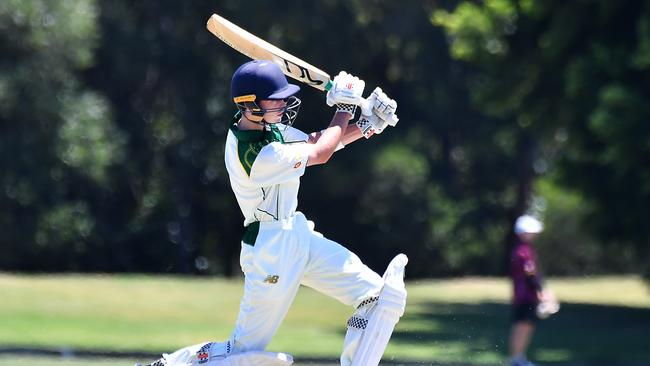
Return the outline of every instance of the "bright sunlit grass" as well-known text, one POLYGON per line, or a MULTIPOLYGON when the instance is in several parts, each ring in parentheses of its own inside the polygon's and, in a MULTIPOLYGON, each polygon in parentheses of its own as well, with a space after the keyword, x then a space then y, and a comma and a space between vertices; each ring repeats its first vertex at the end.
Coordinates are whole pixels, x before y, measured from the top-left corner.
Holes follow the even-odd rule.
MULTIPOLYGON (((135 275, 81 275, 31 276, 0 274, 0 345, 152 352, 172 351, 183 346, 208 340, 224 340, 229 336, 237 315, 241 293, 241 281, 209 278, 162 277, 135 275)), ((499 363, 505 357, 509 322, 510 283, 503 278, 465 278, 461 279, 414 281, 408 282, 409 297, 406 315, 398 325, 386 354, 389 358, 446 362, 499 363)), ((650 295, 647 287, 638 277, 611 277, 551 279, 547 282, 563 304, 559 315, 541 324, 531 350, 537 359, 552 362, 601 360, 605 362, 632 362, 650 357, 650 351, 640 345, 650 323, 650 295)), ((353 310, 308 288, 302 288, 286 319, 269 348, 305 357, 337 358, 340 352, 347 319, 353 310)))

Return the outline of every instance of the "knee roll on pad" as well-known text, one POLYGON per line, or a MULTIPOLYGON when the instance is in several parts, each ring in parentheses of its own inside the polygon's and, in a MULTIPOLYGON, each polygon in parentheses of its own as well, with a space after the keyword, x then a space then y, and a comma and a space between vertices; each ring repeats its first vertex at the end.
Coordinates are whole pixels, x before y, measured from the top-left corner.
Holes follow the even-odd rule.
POLYGON ((404 269, 409 259, 401 253, 392 260, 383 276, 384 284, 378 298, 372 298, 363 302, 348 322, 348 331, 345 338, 341 362, 341 366, 374 366, 378 365, 396 324, 404 313, 407 295, 403 280, 404 269))

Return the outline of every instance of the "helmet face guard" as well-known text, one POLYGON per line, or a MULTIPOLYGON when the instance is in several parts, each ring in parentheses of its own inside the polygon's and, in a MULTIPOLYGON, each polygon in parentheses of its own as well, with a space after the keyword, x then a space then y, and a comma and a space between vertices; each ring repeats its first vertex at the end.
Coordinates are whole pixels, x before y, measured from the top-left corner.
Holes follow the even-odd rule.
POLYGON ((295 96, 291 96, 285 100, 286 104, 285 107, 265 109, 261 108, 254 100, 250 101, 245 101, 235 102, 240 112, 248 119, 252 122, 264 125, 275 123, 281 123, 288 126, 292 126, 298 114, 301 103, 301 100, 295 96), (282 111, 282 116, 279 121, 269 122, 263 119, 265 113, 277 113, 282 111), (250 112, 247 116, 246 112, 250 112))
POLYGON ((296 119, 301 101, 295 95, 300 89, 297 85, 289 84, 280 67, 271 61, 261 60, 254 60, 240 66, 233 75, 231 85, 231 96, 241 113, 245 115, 250 121, 260 124, 281 123, 288 125, 292 125, 296 119), (284 100, 287 105, 281 108, 262 109, 258 103, 262 100, 284 100), (264 113, 282 112, 281 121, 264 121, 264 113))

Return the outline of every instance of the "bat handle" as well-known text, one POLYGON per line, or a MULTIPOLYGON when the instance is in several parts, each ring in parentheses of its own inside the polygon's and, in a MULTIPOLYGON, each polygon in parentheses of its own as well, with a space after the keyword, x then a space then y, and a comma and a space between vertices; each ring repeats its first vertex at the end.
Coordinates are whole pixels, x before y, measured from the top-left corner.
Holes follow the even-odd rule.
POLYGON ((368 116, 372 114, 372 105, 370 101, 369 100, 364 98, 362 101, 360 106, 362 114, 368 116))
MULTIPOLYGON (((363 99, 361 106, 362 114, 366 115, 370 115, 372 112, 372 106, 369 100, 367 99, 363 99)), ((391 117, 391 121, 389 121, 390 126, 395 126, 399 120, 399 119, 395 113, 391 117)), ((325 91, 329 91, 333 85, 333 81, 332 80, 328 80, 328 81, 324 88, 325 91)))

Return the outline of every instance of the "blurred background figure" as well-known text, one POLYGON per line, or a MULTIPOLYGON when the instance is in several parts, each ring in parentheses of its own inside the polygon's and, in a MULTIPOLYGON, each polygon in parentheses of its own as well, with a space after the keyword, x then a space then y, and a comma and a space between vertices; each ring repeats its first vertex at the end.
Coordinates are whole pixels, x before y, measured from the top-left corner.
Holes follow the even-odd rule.
POLYGON ((543 230, 543 223, 531 215, 523 215, 516 220, 514 230, 517 237, 517 241, 512 251, 510 260, 513 289, 513 295, 512 299, 513 307, 512 325, 509 344, 510 348, 510 360, 511 366, 530 366, 534 365, 527 359, 526 353, 538 320, 546 318, 559 310, 559 306, 552 292, 544 288, 537 264, 537 258, 533 243, 536 238, 543 230))

